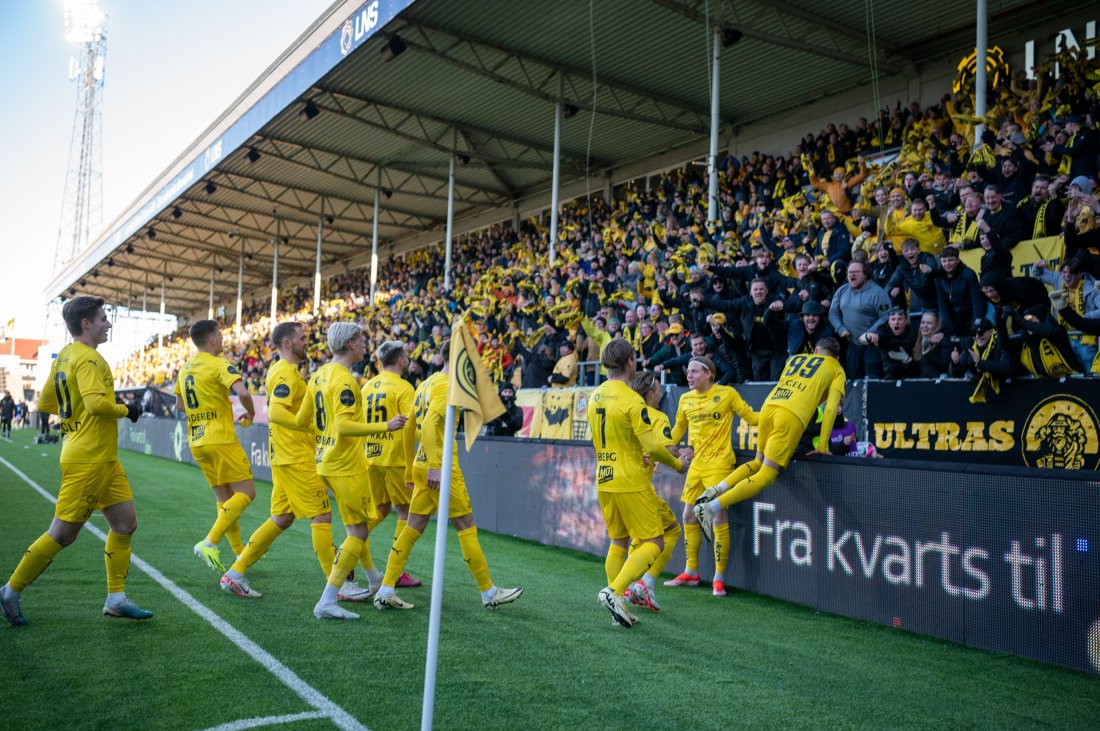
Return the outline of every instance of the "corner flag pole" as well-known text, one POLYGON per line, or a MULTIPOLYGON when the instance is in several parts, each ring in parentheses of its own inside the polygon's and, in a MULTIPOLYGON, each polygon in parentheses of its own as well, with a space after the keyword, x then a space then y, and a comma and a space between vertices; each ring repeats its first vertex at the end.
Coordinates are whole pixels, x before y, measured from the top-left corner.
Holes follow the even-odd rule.
POLYGON ((422 731, 429 731, 433 724, 435 684, 437 671, 441 608, 450 496, 450 489, 453 467, 457 409, 454 405, 447 405, 444 436, 442 451, 443 455, 440 483, 440 497, 438 511, 429 620, 429 625, 421 724, 422 731))

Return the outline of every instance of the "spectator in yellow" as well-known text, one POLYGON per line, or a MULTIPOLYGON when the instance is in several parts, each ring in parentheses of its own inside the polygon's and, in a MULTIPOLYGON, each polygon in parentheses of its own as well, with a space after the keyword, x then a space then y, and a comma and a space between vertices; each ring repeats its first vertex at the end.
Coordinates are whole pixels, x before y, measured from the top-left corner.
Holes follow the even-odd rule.
POLYGON ((892 216, 887 217, 885 230, 887 238, 913 239, 918 243, 921 251, 934 256, 938 255, 946 245, 944 233, 933 221, 928 212, 928 202, 922 198, 916 198, 911 202, 910 215, 906 216, 899 221, 892 216))

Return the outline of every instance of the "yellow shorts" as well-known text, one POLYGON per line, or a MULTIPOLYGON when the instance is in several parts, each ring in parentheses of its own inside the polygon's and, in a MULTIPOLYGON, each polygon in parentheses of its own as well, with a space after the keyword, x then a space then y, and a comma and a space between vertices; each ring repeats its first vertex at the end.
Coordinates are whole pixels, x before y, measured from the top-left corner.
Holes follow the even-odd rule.
POLYGON ((658 496, 658 514, 659 520, 665 531, 674 526, 678 526, 678 519, 667 502, 658 496))
POLYGON ((613 540, 627 539, 648 540, 663 535, 665 529, 668 525, 667 518, 671 516, 674 523, 675 519, 665 503, 668 514, 663 516, 660 506, 664 502, 650 489, 629 492, 609 492, 601 491, 597 493, 609 537, 613 540))
POLYGON ((757 444, 757 453, 763 453, 765 458, 782 467, 787 467, 805 430, 803 423, 794 413, 780 406, 771 405, 763 407, 759 417, 757 444))
POLYGON ((339 476, 320 476, 321 481, 333 492, 344 525, 353 525, 370 522, 376 519, 378 514, 371 499, 369 487, 363 475, 343 475, 339 476))
POLYGON ((83 463, 61 463, 61 483, 55 508, 55 517, 66 522, 81 523, 86 522, 94 511, 132 500, 133 496, 125 472, 118 460, 107 462, 83 463))
POLYGON ((700 465, 698 470, 693 462, 688 472, 682 493, 681 500, 688 505, 694 504, 695 500, 699 498, 705 489, 721 482, 733 469, 733 463, 713 464, 700 465))
POLYGON ((211 487, 225 486, 231 483, 245 482, 253 479, 249 460, 243 449, 238 442, 231 443, 192 447, 192 455, 211 487))
POLYGON ((311 518, 331 511, 327 489, 317 473, 313 462, 284 465, 272 465, 272 474, 271 515, 283 515, 292 513, 297 518, 311 518))
MULTIPOLYGON (((419 515, 432 515, 438 511, 440 495, 439 489, 429 489, 427 482, 427 470, 414 467, 413 472, 414 488, 408 512, 419 515)), ((472 513, 472 506, 462 473, 456 466, 452 473, 448 519, 458 518, 472 513)))
POLYGON ((405 485, 405 467, 380 466, 368 465, 366 473, 375 505, 380 505, 388 503, 395 505, 407 505, 411 502, 412 490, 405 485))

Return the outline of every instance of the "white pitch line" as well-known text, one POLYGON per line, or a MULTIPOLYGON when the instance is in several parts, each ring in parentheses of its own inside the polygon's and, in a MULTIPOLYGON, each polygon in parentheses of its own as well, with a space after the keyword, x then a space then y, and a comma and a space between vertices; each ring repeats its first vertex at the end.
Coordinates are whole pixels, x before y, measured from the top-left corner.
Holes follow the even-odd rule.
POLYGON ((235 721, 207 729, 205 731, 238 731, 266 726, 279 725, 317 718, 324 718, 328 715, 319 711, 294 714, 252 718, 235 721))
MULTIPOLYGON (((304 681, 299 676, 260 646, 200 602, 148 563, 132 554, 131 563, 149 576, 186 606, 197 614, 245 653, 260 664, 313 708, 320 712, 320 717, 329 717, 338 728, 350 731, 369 731, 365 726, 343 709, 304 681)), ((4 458, 0 456, 0 461, 31 487, 52 503, 56 503, 56 498, 4 458)), ((105 542, 107 535, 93 524, 85 524, 86 529, 105 542)))

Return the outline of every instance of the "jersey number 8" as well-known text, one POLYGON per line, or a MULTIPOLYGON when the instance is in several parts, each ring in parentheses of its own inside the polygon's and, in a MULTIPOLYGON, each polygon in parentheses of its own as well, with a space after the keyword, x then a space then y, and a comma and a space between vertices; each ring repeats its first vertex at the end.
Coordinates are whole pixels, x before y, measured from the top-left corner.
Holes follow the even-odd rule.
POLYGON ((323 395, 319 390, 315 395, 315 419, 317 430, 323 432, 325 429, 327 422, 327 418, 324 403, 323 395))

